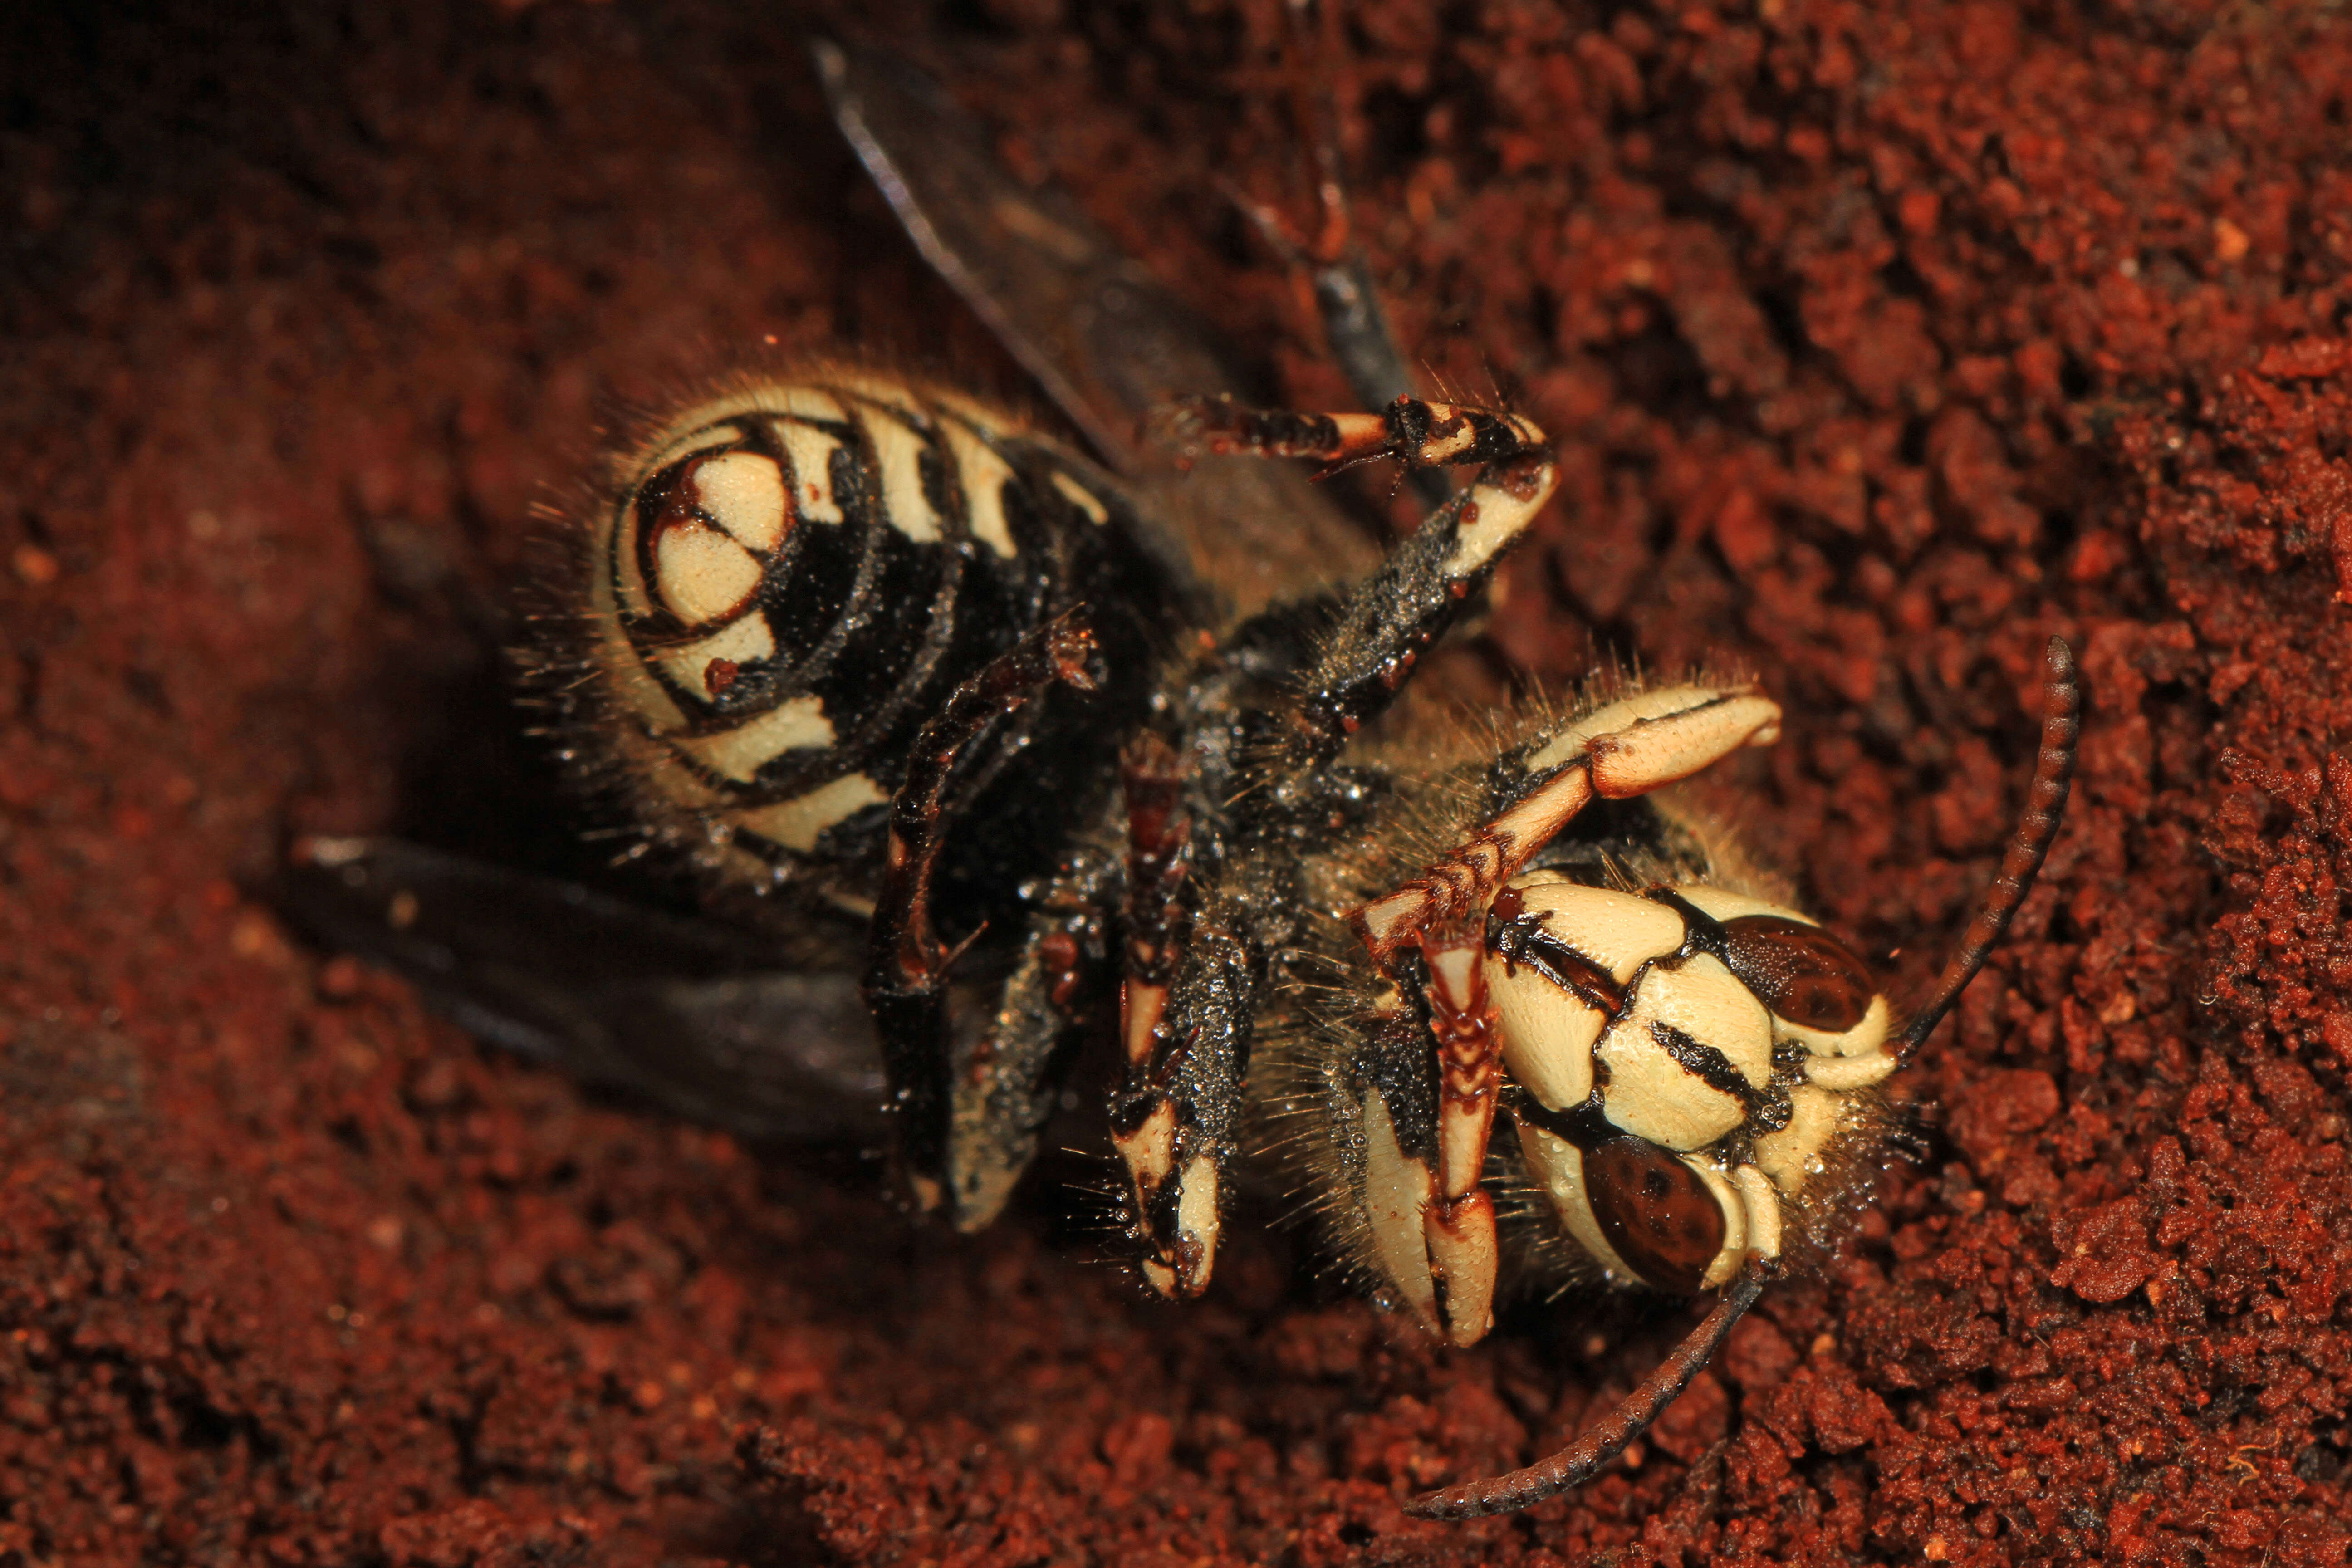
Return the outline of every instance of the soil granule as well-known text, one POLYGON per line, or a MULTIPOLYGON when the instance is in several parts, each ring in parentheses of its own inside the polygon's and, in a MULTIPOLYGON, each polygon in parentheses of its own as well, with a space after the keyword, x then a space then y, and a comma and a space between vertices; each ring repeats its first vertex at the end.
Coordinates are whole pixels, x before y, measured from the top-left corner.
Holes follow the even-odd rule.
POLYGON ((1297 201, 1276 0, 1104 8, 1045 0, 785 9, 766 3, 21 5, 0 19, 0 1562, 362 1563, 2053 1563, 2341 1565, 2351 1552, 2352 1201, 2345 1091, 2352 1063, 2352 27, 2329 5, 1770 0, 1717 7, 1365 4, 1336 68, 1360 230, 1409 347, 1452 384, 1505 387, 1561 442, 1564 492, 1506 574, 1486 663, 1452 661, 1472 698, 1509 668, 1555 690, 1602 656, 1746 660, 1789 709, 1786 738, 1727 772, 1760 848, 1916 995, 1991 871, 2030 767, 2036 657, 2053 631, 2074 640, 2091 690, 2073 816, 2012 938, 1902 1084, 1909 1132, 1843 1260, 1774 1292, 1647 1441, 1580 1494, 1465 1526, 1407 1521, 1401 1495, 1546 1452, 1643 1373, 1690 1317, 1669 1302, 1527 1305, 1476 1350, 1444 1352, 1319 1279, 1304 1243, 1244 1217, 1206 1301, 1164 1308, 1108 1261, 1102 1199, 1041 1178, 992 1234, 957 1239, 900 1217, 870 1164, 820 1168, 589 1095, 428 1016, 404 984, 306 945, 266 894, 299 835, 392 830, 527 867, 585 863, 500 688, 503 616, 534 526, 609 414, 750 353, 894 349, 1001 389, 1018 376, 900 236, 824 119, 804 26, 879 39, 949 79, 1024 175, 1057 182, 1312 408, 1343 399, 1296 285, 1220 188, 1297 201))

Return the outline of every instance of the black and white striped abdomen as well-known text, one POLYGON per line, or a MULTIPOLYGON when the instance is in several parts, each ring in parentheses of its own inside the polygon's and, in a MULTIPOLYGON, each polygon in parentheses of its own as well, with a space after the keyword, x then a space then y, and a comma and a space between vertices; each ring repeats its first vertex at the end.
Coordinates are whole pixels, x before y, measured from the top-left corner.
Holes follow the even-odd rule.
MULTIPOLYGON (((637 811, 657 836, 684 840, 705 862, 763 881, 824 870, 827 890, 856 903, 878 864, 882 821, 918 729, 953 689, 1027 632, 1076 603, 1087 604, 1111 679, 1082 712, 1049 703, 991 742, 961 787, 973 799, 1015 750, 1072 752, 1074 726, 1122 731, 1136 710, 1183 595, 1117 488, 1101 471, 971 401, 891 381, 834 373, 746 388, 688 410, 646 442, 593 527, 588 559, 593 680, 606 683, 599 702, 637 811)), ((1052 790, 1056 757, 1042 757, 1033 782, 1052 790)))

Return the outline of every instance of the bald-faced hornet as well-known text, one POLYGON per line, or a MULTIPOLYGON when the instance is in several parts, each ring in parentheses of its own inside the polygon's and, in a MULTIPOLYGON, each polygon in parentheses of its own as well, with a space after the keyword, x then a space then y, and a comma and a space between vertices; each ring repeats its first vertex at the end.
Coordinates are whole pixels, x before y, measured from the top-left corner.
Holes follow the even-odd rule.
POLYGON ((1334 1242, 1389 1300, 1456 1345, 1484 1337, 1510 1271, 1724 1298, 1653 1377, 1570 1448, 1528 1469, 1412 1500, 1412 1511, 1454 1518, 1519 1508, 1589 1478, 1675 1397, 1780 1268, 1851 1210, 1842 1181, 1884 1136, 1876 1088, 1923 1040, 2001 936, 2055 835, 2072 767, 2079 693, 2064 645, 2051 643, 2040 767, 2002 872, 1933 996, 1902 1025, 1867 967, 1685 808, 1654 793, 1779 733, 1780 710, 1747 678, 1712 673, 1657 685, 1602 681, 1566 710, 1505 720, 1479 742, 1401 721, 1395 700, 1551 495, 1555 463, 1544 433, 1517 414, 1411 396, 1371 315, 1333 334, 1380 414, 1292 415, 1247 406, 1181 310, 1063 201, 1017 185, 933 90, 878 63, 824 47, 818 59, 840 123, 927 257, 966 293, 1094 442, 1114 472, 986 405, 919 380, 833 363, 743 382, 649 428, 623 452, 572 531, 573 569, 540 608, 534 688, 569 758, 623 807, 645 847, 682 857, 754 910, 724 938, 661 927, 657 942, 696 953, 764 943, 777 975, 681 989, 581 965, 574 982, 533 982, 517 963, 470 963, 442 905, 484 889, 546 913, 541 942, 601 923, 628 944, 628 911, 369 846, 328 846, 321 885, 406 909, 374 949, 423 963, 487 1031, 740 1127, 772 1127, 878 1059, 898 1170, 916 1205, 973 1229, 995 1218, 1026 1166, 1075 1050, 1100 1037, 1119 1058, 1108 1112, 1141 1276, 1171 1298, 1208 1289, 1240 1173, 1276 1126, 1334 1242), (1469 478, 1382 558, 1281 459, 1340 467, 1374 458, 1469 478))

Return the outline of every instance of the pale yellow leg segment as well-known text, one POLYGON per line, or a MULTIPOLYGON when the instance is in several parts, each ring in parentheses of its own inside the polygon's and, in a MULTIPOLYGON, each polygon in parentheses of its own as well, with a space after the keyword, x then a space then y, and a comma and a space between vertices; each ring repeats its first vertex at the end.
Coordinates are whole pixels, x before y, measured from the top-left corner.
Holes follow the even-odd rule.
POLYGON ((1489 1331, 1499 1253, 1492 1200, 1480 1185, 1502 1073, 1499 1038, 1484 992, 1482 947, 1475 941, 1429 953, 1431 1023, 1439 1053, 1440 1088, 1435 1194, 1425 1212, 1425 1233, 1438 1323, 1448 1341, 1458 1345, 1474 1343, 1489 1331))
POLYGON ((1380 1091, 1375 1089, 1362 1100, 1365 1133, 1365 1210, 1379 1266, 1415 1318, 1432 1332, 1443 1332, 1437 1313, 1428 1228, 1434 1191, 1432 1173, 1426 1162, 1405 1153, 1396 1133, 1395 1123, 1380 1091))
POLYGON ((1158 1291, 1171 1298, 1198 1295, 1209 1282, 1218 1239, 1219 1176, 1214 1159, 1195 1152, 1188 1159, 1180 1146, 1180 1105, 1162 1028, 1179 957, 1172 931, 1187 872, 1189 827, 1181 805, 1182 761, 1160 737, 1148 731, 1133 740, 1120 757, 1129 837, 1126 971, 1121 988, 1121 1038, 1129 1074, 1117 1105, 1114 1142, 1129 1173, 1135 1210, 1135 1234, 1147 1248, 1141 1272, 1158 1291))
MULTIPOLYGON (((1144 1258, 1140 1271, 1160 1295, 1172 1299, 1188 1299, 1201 1295, 1209 1284, 1221 1236, 1219 1173, 1212 1158, 1200 1154, 1187 1164, 1179 1179, 1176 1196, 1176 1226, 1165 1256, 1144 1258)), ((1163 1104, 1146 1131, 1160 1135, 1163 1146, 1172 1156, 1175 1116, 1173 1105, 1163 1104)), ((1148 1183, 1139 1173, 1137 1182, 1138 1203, 1147 1200, 1165 1178, 1148 1183)))
POLYGON ((1176 1174, 1178 1111, 1173 1100, 1163 1098, 1130 1135, 1114 1138, 1114 1144, 1129 1172, 1138 1215, 1143 1215, 1172 1176, 1177 1180, 1174 1235, 1166 1240, 1162 1256, 1144 1258, 1143 1275, 1160 1294, 1176 1299, 1200 1295, 1209 1283, 1221 1235, 1219 1173, 1212 1158, 1197 1154, 1176 1174))
POLYGON ((1620 731, 1595 736, 1587 745, 1594 792, 1605 798, 1628 798, 1691 776, 1743 746, 1771 744, 1779 738, 1780 711, 1775 703, 1759 695, 1732 696, 1664 718, 1643 721, 1620 731))
MULTIPOLYGON (((1176 1153, 1177 1110, 1173 1101, 1162 1096, 1141 1122, 1125 1136, 1114 1134, 1114 1144, 1127 1170, 1138 1215, 1145 1214, 1161 1188, 1173 1175, 1176 1153)), ((1121 991, 1122 1035, 1129 1069, 1139 1073, 1147 1068, 1154 1052, 1155 1031, 1166 1006, 1167 987, 1129 980, 1121 991)), ((1184 1289, 1178 1268, 1163 1258, 1146 1258, 1143 1274, 1162 1295, 1196 1294, 1198 1289, 1184 1289)))
POLYGON ((1769 698, 1737 689, 1683 687, 1643 694, 1603 708, 1569 728, 1528 760, 1529 774, 1553 774, 1412 882, 1353 912, 1352 922, 1374 959, 1385 967, 1427 929, 1481 913, 1496 890, 1594 797, 1631 797, 1695 774, 1742 746, 1771 744, 1779 737, 1780 710, 1769 698))

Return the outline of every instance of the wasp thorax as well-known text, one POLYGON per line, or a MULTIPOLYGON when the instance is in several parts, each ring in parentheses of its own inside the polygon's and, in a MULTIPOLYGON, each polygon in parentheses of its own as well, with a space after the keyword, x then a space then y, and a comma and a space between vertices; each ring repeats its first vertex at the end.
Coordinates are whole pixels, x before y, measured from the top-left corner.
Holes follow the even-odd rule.
POLYGON ((1867 970, 1844 944, 1797 912, 1706 885, 1655 887, 1640 893, 1581 885, 1557 872, 1535 871, 1512 880, 1492 904, 1485 981, 1497 1013, 1504 1065, 1521 1090, 1518 1135, 1528 1168, 1566 1229, 1604 1269, 1683 1293, 1725 1282, 1748 1250, 1778 1256, 1783 1200, 1798 1198, 1848 1122, 1844 1097, 1890 1072, 1886 1006, 1867 970))

